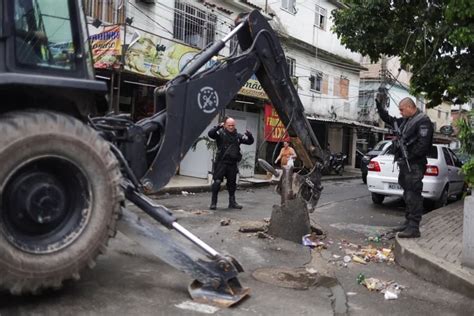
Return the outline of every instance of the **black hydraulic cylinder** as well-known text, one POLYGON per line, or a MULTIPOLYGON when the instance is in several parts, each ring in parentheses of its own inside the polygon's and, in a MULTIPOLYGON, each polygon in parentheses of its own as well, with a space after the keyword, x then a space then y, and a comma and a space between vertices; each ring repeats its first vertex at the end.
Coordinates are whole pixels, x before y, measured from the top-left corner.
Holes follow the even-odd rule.
POLYGON ((125 195, 127 199, 136 205, 146 213, 156 220, 169 229, 173 229, 173 225, 176 221, 176 218, 161 205, 156 205, 151 201, 144 196, 139 193, 135 191, 131 187, 127 187, 124 191, 125 191, 125 195))

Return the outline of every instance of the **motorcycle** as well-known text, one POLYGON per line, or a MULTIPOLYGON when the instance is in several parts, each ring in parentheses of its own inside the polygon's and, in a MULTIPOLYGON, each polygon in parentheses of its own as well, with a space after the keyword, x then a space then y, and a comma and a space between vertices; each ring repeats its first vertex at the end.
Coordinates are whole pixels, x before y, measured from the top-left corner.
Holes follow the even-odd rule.
POLYGON ((332 171, 339 175, 342 175, 344 170, 344 162, 347 157, 347 155, 341 152, 337 153, 328 153, 328 158, 327 158, 322 170, 322 174, 327 175, 331 174, 332 171))

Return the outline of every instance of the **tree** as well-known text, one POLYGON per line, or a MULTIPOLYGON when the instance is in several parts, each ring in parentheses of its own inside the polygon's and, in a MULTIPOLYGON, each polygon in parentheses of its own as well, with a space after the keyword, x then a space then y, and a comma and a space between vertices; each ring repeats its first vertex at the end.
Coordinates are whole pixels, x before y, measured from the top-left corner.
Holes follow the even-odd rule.
POLYGON ((428 106, 434 106, 440 104, 443 100, 455 103, 465 103, 473 94, 473 86, 474 60, 473 56, 474 44, 474 1, 470 0, 362 0, 346 0, 347 8, 334 10, 332 14, 334 25, 333 30, 347 48, 360 53, 365 56, 369 56, 372 62, 377 62, 381 56, 399 56, 403 66, 408 66, 413 75, 410 82, 411 92, 416 95, 424 92, 429 100, 428 106))

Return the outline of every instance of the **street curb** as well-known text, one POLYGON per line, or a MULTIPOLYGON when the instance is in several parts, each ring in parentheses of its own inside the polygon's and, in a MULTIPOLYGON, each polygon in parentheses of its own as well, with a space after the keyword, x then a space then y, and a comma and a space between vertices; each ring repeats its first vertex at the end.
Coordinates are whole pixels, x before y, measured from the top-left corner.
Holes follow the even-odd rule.
MULTIPOLYGON (((158 196, 166 194, 180 194, 184 191, 192 193, 196 193, 209 192, 210 190, 210 185, 201 185, 197 186, 190 186, 170 187, 166 187, 162 189, 158 192, 152 195, 158 196)), ((238 189, 251 188, 256 188, 274 185, 270 182, 240 182, 237 187, 238 189)), ((335 176, 328 178, 322 180, 322 182, 333 181, 348 180, 361 178, 361 175, 355 175, 353 176, 335 176)))
POLYGON ((470 297, 474 298, 474 275, 447 261, 439 258, 423 250, 414 240, 406 239, 400 239, 396 236, 395 245, 395 261, 401 266, 420 276, 426 280, 443 286, 449 289, 470 297))

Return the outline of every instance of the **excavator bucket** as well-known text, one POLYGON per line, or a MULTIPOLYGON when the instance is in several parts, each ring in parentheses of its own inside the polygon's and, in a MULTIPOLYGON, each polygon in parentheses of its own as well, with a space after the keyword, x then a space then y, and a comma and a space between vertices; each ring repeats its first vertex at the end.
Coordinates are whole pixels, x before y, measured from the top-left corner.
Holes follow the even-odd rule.
POLYGON ((206 253, 206 257, 193 248, 188 247, 174 237, 171 231, 165 231, 149 223, 126 209, 122 209, 122 217, 118 229, 125 235, 143 247, 152 254, 176 269, 187 274, 195 279, 188 288, 189 294, 195 301, 221 307, 229 307, 239 302, 250 294, 250 289, 242 286, 237 277, 238 273, 243 272, 243 268, 237 260, 229 255, 225 256, 220 254, 183 227, 177 223, 173 215, 166 207, 155 204, 145 196, 135 191, 125 190, 127 198, 132 201, 146 213, 160 222, 166 227, 176 231, 206 253))
POLYGON ((227 284, 223 285, 222 284, 215 288, 211 285, 205 285, 197 280, 193 281, 188 288, 190 295, 194 301, 198 302, 212 305, 220 307, 229 307, 241 301, 250 294, 250 288, 243 288, 237 278, 232 279, 227 281, 227 284))

